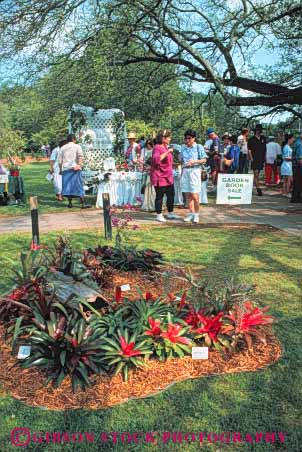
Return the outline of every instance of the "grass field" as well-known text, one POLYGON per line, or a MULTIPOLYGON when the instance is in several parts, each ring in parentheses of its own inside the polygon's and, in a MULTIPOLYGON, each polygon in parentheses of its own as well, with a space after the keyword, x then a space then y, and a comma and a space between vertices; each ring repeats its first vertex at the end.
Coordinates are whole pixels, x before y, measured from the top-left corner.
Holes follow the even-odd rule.
MULTIPOLYGON (((0 206, 0 216, 11 216, 28 214, 29 207, 28 200, 30 196, 38 196, 39 202, 39 209, 40 213, 57 212, 61 212, 66 211, 67 201, 61 202, 57 201, 55 195, 53 183, 48 182, 46 178, 49 168, 49 163, 44 161, 42 162, 36 161, 38 162, 28 163, 21 166, 21 174, 24 180, 27 201, 25 205, 21 207, 11 206, 0 206)), ((88 196, 90 202, 95 206, 95 196, 88 196)), ((73 205, 77 206, 69 210, 78 210, 77 201, 75 201, 73 205)))
MULTIPOLYGON (((214 452, 235 451, 279 451, 298 452, 302 450, 301 431, 302 374, 301 365, 302 352, 301 341, 302 320, 301 307, 302 296, 301 283, 301 267, 302 245, 301 239, 279 232, 207 228, 200 230, 165 228, 143 228, 132 234, 133 240, 140 245, 144 244, 164 252, 168 260, 198 267, 203 278, 213 282, 236 276, 239 280, 257 284, 256 297, 262 305, 270 305, 272 314, 279 320, 274 329, 284 348, 283 356, 277 363, 256 373, 251 372, 199 379, 176 384, 169 389, 155 396, 140 400, 134 400, 110 409, 93 411, 83 410, 54 412, 26 406, 7 395, 0 398, 0 452, 8 452, 16 449, 10 442, 10 431, 16 427, 27 427, 33 432, 94 432, 96 436, 95 443, 70 444, 40 444, 32 442, 25 450, 34 451, 135 451, 139 452, 152 451, 196 451, 201 450, 214 452), (214 444, 205 441, 201 446, 197 443, 161 443, 124 444, 119 441, 115 446, 112 442, 100 443, 99 432, 159 432, 159 439, 164 431, 175 432, 240 432, 243 436, 247 433, 264 432, 283 432, 287 434, 285 443, 266 444, 262 442, 258 443, 214 444)), ((17 258, 17 254, 28 244, 30 239, 29 235, 15 234, 0 237, 1 256, 0 261, 0 291, 4 292, 9 286, 9 273, 3 257, 17 258)), ((97 244, 103 240, 96 231, 74 233, 71 240, 81 248, 97 244)), ((56 235, 52 233, 42 237, 45 244, 52 242, 56 235)))

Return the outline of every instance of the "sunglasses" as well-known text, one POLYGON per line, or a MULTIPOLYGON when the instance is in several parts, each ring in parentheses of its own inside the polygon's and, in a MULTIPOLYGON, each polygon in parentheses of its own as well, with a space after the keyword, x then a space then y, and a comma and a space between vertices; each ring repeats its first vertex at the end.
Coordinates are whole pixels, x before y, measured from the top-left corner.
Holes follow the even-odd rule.
POLYGON ((195 138, 191 136, 190 136, 188 136, 183 139, 185 140, 190 140, 195 138))

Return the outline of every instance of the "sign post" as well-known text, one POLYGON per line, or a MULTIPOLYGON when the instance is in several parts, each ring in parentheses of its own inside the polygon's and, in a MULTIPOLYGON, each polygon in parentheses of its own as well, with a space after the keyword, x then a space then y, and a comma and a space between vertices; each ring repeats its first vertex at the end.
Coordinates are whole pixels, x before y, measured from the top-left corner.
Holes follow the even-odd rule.
POLYGON ((219 173, 218 176, 217 191, 217 195, 216 204, 225 204, 234 205, 247 204, 251 204, 252 200, 253 180, 254 176, 251 174, 223 174, 219 173))
POLYGON ((105 239, 110 240, 112 239, 112 227, 110 211, 110 200, 109 193, 102 193, 103 207, 104 225, 105 239))
POLYGON ((38 198, 39 197, 35 196, 34 197, 30 197, 30 208, 31 212, 32 232, 32 247, 34 248, 38 246, 40 242, 39 233, 38 209, 38 198))

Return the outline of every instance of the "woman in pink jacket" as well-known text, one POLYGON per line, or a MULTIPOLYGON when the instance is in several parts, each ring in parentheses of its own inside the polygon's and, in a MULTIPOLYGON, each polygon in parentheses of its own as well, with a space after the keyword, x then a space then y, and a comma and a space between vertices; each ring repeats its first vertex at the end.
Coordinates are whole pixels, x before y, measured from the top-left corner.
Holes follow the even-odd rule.
POLYGON ((173 213, 174 203, 174 189, 173 166, 173 148, 168 147, 171 141, 171 130, 165 129, 159 132, 156 141, 158 143, 154 146, 152 155, 151 176, 151 184, 154 186, 156 194, 155 203, 155 208, 157 215, 156 220, 162 222, 166 222, 166 218, 162 214, 162 209, 164 194, 167 198, 168 219, 178 219, 179 217, 173 213))

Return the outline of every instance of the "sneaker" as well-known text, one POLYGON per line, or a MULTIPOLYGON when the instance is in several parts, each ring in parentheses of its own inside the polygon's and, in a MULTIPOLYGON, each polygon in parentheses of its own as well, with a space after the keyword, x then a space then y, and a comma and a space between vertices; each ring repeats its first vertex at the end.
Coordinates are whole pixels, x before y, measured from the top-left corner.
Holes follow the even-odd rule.
POLYGON ((191 214, 189 215, 184 218, 184 222, 191 222, 193 219, 193 214, 191 214))
POLYGON ((167 214, 167 218, 170 219, 180 219, 180 216, 179 216, 172 212, 171 212, 167 214))
POLYGON ((166 222, 167 221, 165 217, 164 218, 163 214, 157 214, 156 219, 156 221, 162 222, 166 222))
POLYGON ((257 188, 257 195, 259 196, 263 196, 262 190, 259 188, 257 188))
POLYGON ((192 222, 195 223, 199 223, 199 215, 197 214, 196 213, 193 217, 192 222))

